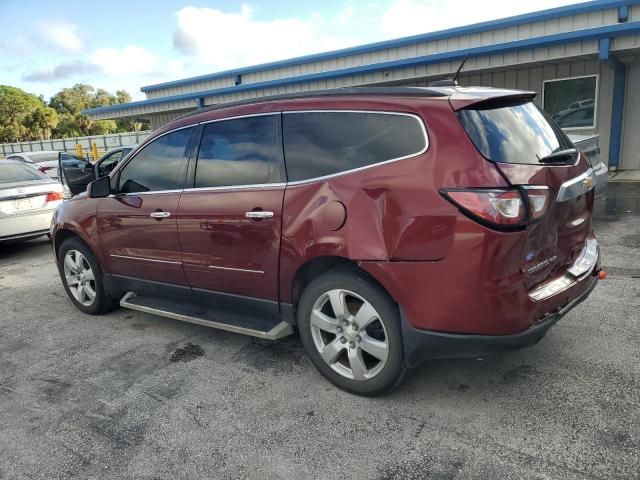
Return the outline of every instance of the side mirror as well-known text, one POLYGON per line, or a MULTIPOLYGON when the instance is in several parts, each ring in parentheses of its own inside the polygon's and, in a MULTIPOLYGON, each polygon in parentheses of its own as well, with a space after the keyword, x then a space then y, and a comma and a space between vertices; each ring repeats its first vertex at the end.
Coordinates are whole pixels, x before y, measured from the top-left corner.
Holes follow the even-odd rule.
POLYGON ((108 196, 111 194, 110 177, 106 176, 98 179, 90 183, 87 187, 87 193, 90 198, 103 198, 108 196))

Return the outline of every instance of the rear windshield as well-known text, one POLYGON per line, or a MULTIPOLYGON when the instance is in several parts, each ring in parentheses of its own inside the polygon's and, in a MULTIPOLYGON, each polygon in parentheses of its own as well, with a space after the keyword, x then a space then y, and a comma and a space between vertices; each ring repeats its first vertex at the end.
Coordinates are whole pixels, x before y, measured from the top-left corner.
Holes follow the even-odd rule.
POLYGON ((47 177, 41 174, 32 167, 17 163, 4 163, 0 162, 0 183, 9 183, 29 181, 40 180, 46 179, 47 177))
POLYGON ((564 132, 543 112, 533 102, 529 102, 524 104, 484 109, 466 109, 456 112, 463 127, 475 146, 485 158, 496 162, 526 164, 538 164, 540 159, 552 153, 572 148, 573 145, 564 132))
POLYGON ((51 161, 57 161, 58 159, 58 155, 57 151, 52 153, 38 154, 29 154, 29 158, 35 163, 39 163, 51 161))

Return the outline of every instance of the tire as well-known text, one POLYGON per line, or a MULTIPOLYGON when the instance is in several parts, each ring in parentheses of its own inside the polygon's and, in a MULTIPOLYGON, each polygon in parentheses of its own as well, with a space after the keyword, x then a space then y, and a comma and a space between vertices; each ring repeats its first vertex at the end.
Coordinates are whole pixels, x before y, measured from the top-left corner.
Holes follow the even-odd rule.
POLYGON ((300 338, 309 358, 324 377, 343 390, 362 396, 374 396, 390 392, 400 383, 406 371, 398 308, 386 292, 375 283, 356 271, 340 268, 323 274, 309 283, 303 292, 298 304, 297 319, 300 338))
POLYGON ((119 301, 111 296, 105 285, 102 271, 96 257, 87 245, 78 238, 68 238, 62 244, 58 252, 58 268, 61 279, 68 296, 77 308, 86 314, 97 315, 106 313, 117 307, 119 301))

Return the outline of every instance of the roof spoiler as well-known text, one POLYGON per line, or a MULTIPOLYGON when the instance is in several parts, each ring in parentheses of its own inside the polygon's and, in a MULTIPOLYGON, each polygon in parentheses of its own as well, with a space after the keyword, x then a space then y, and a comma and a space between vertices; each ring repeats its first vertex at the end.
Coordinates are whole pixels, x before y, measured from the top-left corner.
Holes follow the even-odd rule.
POLYGON ((501 90, 497 89, 479 89, 477 90, 466 89, 462 90, 457 90, 451 94, 449 100, 452 107, 455 111, 466 109, 473 109, 477 110, 484 109, 490 109, 518 105, 529 102, 535 99, 538 93, 531 91, 501 90))

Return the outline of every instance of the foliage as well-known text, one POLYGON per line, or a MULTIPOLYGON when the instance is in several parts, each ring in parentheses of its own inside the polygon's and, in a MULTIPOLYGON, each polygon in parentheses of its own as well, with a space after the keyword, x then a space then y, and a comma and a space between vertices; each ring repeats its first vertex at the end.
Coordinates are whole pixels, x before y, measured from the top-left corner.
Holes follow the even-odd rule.
POLYGON ((131 102, 131 96, 125 90, 118 90, 114 95, 103 89, 84 84, 77 84, 69 88, 62 89, 52 97, 47 105, 42 96, 38 97, 14 87, 0 85, 0 142, 14 142, 31 140, 105 134, 140 130, 145 124, 126 119, 93 121, 80 112, 84 109, 131 102))
POLYGON ((13 142, 27 139, 31 133, 25 122, 30 113, 40 108, 44 108, 45 104, 36 96, 25 92, 20 89, 13 87, 0 85, 0 141, 7 142, 13 142))

